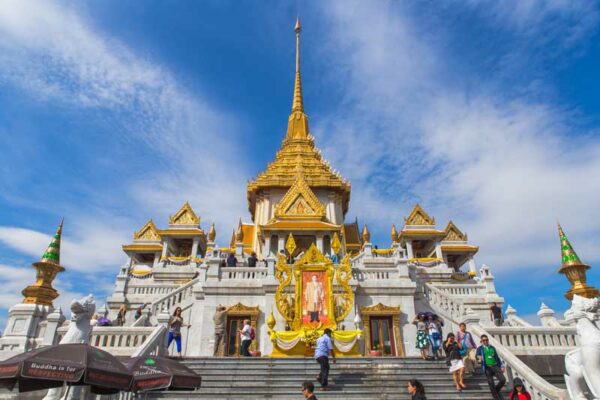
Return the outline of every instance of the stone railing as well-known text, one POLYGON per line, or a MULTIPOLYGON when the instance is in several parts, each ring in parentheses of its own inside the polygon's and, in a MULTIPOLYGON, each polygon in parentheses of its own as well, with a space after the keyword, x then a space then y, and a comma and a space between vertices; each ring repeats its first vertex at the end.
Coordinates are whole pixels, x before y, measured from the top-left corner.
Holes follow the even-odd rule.
POLYGON ((133 285, 129 285, 127 288, 127 296, 134 295, 164 295, 173 291, 178 288, 178 285, 168 285, 170 284, 158 285, 155 284, 151 285, 139 285, 141 286, 133 285))
POLYGON ((485 285, 473 284, 435 284, 435 287, 441 291, 452 296, 485 296, 485 285))
MULTIPOLYGON (((139 346, 142 346, 155 330, 155 327, 115 327, 109 326, 105 327, 95 326, 92 330, 89 344, 107 351, 116 356, 131 356, 139 346)), ((59 336, 58 340, 60 340, 68 330, 68 326, 63 326, 56 331, 59 336)))
POLYGON ((457 325, 461 322, 467 322, 470 332, 479 339, 484 334, 489 337, 490 343, 494 346, 505 365, 509 378, 513 379, 517 377, 523 380, 524 384, 531 394, 533 400, 567 400, 568 396, 567 391, 557 387, 548 382, 541 377, 516 356, 510 349, 494 338, 493 334, 487 331, 479 324, 479 317, 466 308, 460 301, 430 284, 424 283, 422 286, 423 293, 431 308, 443 317, 448 319, 457 325))
POLYGON ((170 292, 164 296, 151 303, 149 307, 151 315, 157 315, 158 312, 164 310, 169 312, 174 305, 179 304, 193 296, 193 286, 200 281, 200 277, 197 277, 180 286, 176 289, 170 292))
POLYGON ((235 280, 258 279, 263 279, 267 277, 268 268, 262 267, 226 267, 220 269, 220 280, 235 280))
POLYGON ((490 334, 500 343, 516 354, 530 354, 533 350, 537 354, 549 353, 552 354, 565 354, 569 351, 574 349, 578 344, 577 335, 575 327, 535 327, 487 327, 486 331, 490 334))
POLYGON ((388 269, 366 269, 352 268, 352 275, 354 279, 360 282, 366 281, 381 280, 386 280, 390 279, 390 277, 395 271, 388 269))
POLYGON ((151 355, 156 356, 162 356, 166 355, 167 351, 166 342, 166 338, 168 330, 164 325, 160 325, 155 328, 142 345, 140 346, 133 352, 132 357, 143 357, 151 355))

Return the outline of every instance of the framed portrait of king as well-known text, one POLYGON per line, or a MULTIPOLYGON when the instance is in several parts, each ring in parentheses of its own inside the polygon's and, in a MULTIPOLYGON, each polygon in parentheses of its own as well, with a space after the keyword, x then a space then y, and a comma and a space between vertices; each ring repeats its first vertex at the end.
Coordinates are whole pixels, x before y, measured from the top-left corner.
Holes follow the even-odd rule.
POLYGON ((315 329, 319 329, 336 326, 334 310, 332 286, 333 282, 333 266, 328 263, 316 263, 312 264, 297 265, 295 269, 296 287, 296 305, 295 320, 293 324, 295 329, 304 328, 315 329))

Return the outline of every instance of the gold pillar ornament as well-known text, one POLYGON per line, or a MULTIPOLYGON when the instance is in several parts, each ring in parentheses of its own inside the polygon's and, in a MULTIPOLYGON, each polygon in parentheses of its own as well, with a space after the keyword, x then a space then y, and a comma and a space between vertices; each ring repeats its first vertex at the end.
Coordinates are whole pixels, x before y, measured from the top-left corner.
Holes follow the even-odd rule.
POLYGON ((286 242, 285 247, 288 252, 289 256, 291 257, 293 253, 296 248, 297 247, 293 236, 292 233, 290 233, 286 242))
POLYGON ((210 228, 208 234, 208 241, 213 243, 216 237, 216 233, 215 224, 213 223, 210 228))
POLYGON ((340 239, 337 233, 338 232, 335 232, 332 240, 331 247, 333 250, 335 255, 337 256, 339 253, 342 246, 341 243, 340 239))
POLYGON ((58 291, 52 287, 52 283, 58 273, 64 271, 64 267, 60 266, 60 244, 64 218, 59 225, 53 238, 43 255, 41 260, 32 264, 36 271, 36 282, 23 289, 22 293, 25 297, 23 303, 28 304, 35 304, 52 306, 52 303, 59 295, 58 291))
POLYGON ((561 245, 562 264, 558 271, 566 276, 572 286, 566 293, 565 296, 568 300, 572 301, 574 294, 587 298, 595 298, 600 296, 600 290, 586 284, 586 270, 590 268, 590 266, 582 263, 566 236, 560 224, 558 224, 558 228, 561 245))
POLYGON ((395 224, 393 224, 391 230, 391 240, 393 244, 398 243, 399 237, 397 230, 395 226, 395 224))
POLYGON ((276 322, 272 309, 266 321, 269 330, 273 330, 276 324, 276 322))
POLYGON ((363 228, 362 234, 362 238, 365 243, 369 243, 371 238, 371 237, 370 233, 366 224, 365 224, 363 228))

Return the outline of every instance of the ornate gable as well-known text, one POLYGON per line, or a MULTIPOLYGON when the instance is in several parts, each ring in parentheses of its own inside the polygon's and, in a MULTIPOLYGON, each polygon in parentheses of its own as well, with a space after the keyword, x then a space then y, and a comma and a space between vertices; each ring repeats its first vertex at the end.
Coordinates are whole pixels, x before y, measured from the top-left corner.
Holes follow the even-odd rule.
POLYGON ((435 226, 435 219, 431 217, 423 210, 419 204, 416 204, 411 212, 408 217, 405 218, 405 225, 426 225, 435 226))
POLYGON ((444 241, 465 241, 465 243, 468 239, 467 235, 461 231, 456 227, 452 221, 450 221, 445 229, 446 235, 443 240, 444 241))
POLYGON ((161 238, 155 225, 151 218, 140 230, 134 233, 134 240, 151 241, 160 241, 161 238))
POLYGON ((316 219, 321 220, 325 218, 325 208, 308 185, 302 174, 298 174, 295 182, 284 196, 275 209, 275 217, 281 219, 316 219))
POLYGON ((173 215, 169 219, 169 225, 199 225, 200 219, 196 214, 191 207, 188 202, 184 202, 186 203, 173 215))

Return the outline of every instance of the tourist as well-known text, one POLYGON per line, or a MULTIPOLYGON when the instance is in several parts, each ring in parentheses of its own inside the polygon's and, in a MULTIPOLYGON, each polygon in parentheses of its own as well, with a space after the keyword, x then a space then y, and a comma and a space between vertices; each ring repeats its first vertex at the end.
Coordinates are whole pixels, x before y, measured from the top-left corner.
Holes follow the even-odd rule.
POLYGON ((421 355, 423 359, 427 359, 427 354, 429 346, 429 341, 427 333, 427 324, 424 315, 418 314, 413 319, 412 323, 416 325, 417 331, 416 348, 420 349, 421 355))
POLYGON ((143 304, 137 308, 134 317, 134 319, 137 320, 142 317, 142 312, 146 305, 146 303, 143 304))
POLYGON ((320 366, 320 373, 318 374, 317 379, 321 386, 321 390, 325 391, 329 390, 328 382, 329 368, 330 370, 329 361, 329 355, 331 352, 332 364, 336 362, 333 350, 333 345, 331 337, 332 333, 331 329, 326 328, 323 335, 316 341, 315 353, 314 357, 320 366))
POLYGON ((245 357, 250 357, 249 348, 253 338, 252 337, 253 328, 250 324, 250 320, 246 319, 243 322, 243 328, 239 331, 240 335, 241 345, 240 354, 245 357))
POLYGON ((227 267, 236 267, 237 265, 237 260, 234 254, 233 253, 229 253, 228 258, 227 256, 226 263, 227 267))
POLYGON ((219 355, 219 349, 224 348, 225 342, 225 329, 227 312, 226 307, 222 305, 218 305, 215 313, 213 317, 214 327, 214 347, 213 356, 219 355))
POLYGON ((411 378, 408 382, 407 388, 408 392, 411 396, 411 400, 427 400, 425 394, 425 389, 421 382, 417 380, 411 378))
POLYGON ((470 374, 475 374, 475 365, 476 357, 475 355, 477 346, 470 332, 466 331, 466 325, 464 322, 459 324, 459 330, 456 334, 456 340, 460 345, 460 353, 462 357, 465 368, 465 373, 470 374))
POLYGON ((455 340, 455 336, 453 333, 449 333, 443 347, 446 354, 446 362, 449 367, 449 371, 452 372, 454 384, 458 392, 467 387, 466 386, 463 381, 464 373, 464 365, 460 351, 460 344, 455 340))
POLYGON ((489 338, 485 334, 481 336, 481 346, 477 347, 476 355, 479 362, 481 363, 482 369, 486 376, 494 400, 502 400, 501 389, 506 384, 506 379, 504 376, 504 369, 501 361, 494 346, 489 345, 489 338), (498 384, 494 385, 494 377, 498 380, 498 384))
POLYGON ((441 346, 442 337, 441 330, 441 325, 435 316, 431 315, 428 318, 427 330, 428 330, 429 339, 431 343, 433 358, 435 360, 437 359, 439 350, 441 346))
POLYGON ((126 318, 127 308, 125 304, 122 304, 119 309, 118 311, 117 318, 117 324, 118 326, 122 326, 125 324, 126 320, 126 318))
POLYGON ((494 302, 490 308, 490 313, 491 321, 493 321, 495 326, 502 326, 504 321, 502 311, 502 309, 496 305, 498 304, 494 302))
POLYGON ((374 257, 378 257, 378 246, 376 245, 374 245, 372 253, 374 257))
POLYGON ((97 319, 97 326, 111 326, 112 324, 111 320, 107 317, 107 312, 104 313, 104 314, 97 319))
POLYGON ((308 381, 304 381, 303 384, 302 388, 302 392, 306 400, 317 400, 317 398, 314 393, 314 385, 312 382, 308 381))
POLYGON ((252 252, 250 256, 247 261, 248 265, 248 267, 256 267, 258 260, 257 256, 255 252, 252 252))
POLYGON ((530 393, 528 393, 523 384, 523 381, 519 378, 515 378, 513 381, 513 390, 509 395, 509 400, 530 400, 532 399, 530 393))
POLYGON ((99 315, 95 313, 91 319, 90 322, 90 326, 96 326, 98 323, 99 315))
POLYGON ((169 321, 168 348, 169 348, 174 339, 176 345, 176 349, 178 354, 180 358, 182 358, 181 347, 181 328, 189 326, 185 324, 182 315, 182 311, 181 307, 177 307, 169 321))

